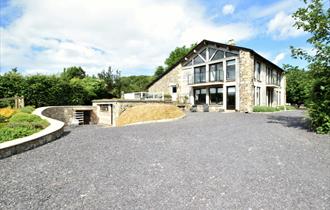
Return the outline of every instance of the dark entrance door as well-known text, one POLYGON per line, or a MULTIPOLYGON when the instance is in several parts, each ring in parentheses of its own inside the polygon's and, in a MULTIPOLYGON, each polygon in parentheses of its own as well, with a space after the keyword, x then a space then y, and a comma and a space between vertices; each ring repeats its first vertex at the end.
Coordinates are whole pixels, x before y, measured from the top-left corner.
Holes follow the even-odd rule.
POLYGON ((84 124, 90 124, 91 118, 91 111, 84 111, 84 124))
POLYGON ((236 91, 235 86, 230 86, 228 87, 227 88, 227 109, 229 110, 233 110, 235 109, 236 99, 236 91))

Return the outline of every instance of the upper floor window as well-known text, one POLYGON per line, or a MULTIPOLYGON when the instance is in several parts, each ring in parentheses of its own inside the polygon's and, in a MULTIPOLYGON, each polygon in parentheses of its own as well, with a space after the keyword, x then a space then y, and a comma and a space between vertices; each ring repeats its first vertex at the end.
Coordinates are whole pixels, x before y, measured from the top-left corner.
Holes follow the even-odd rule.
POLYGON ((261 65, 260 62, 256 62, 255 65, 255 78, 258 80, 260 80, 261 69, 261 65))
POLYGON ((235 64, 235 60, 230 60, 226 62, 226 80, 230 81, 234 81, 235 79, 235 72, 236 68, 235 64))
POLYGON ((209 77, 211 82, 216 81, 223 81, 224 77, 223 67, 223 63, 221 61, 220 63, 212 64, 209 66, 209 77))
POLYGON ((199 67, 195 67, 194 70, 194 83, 199 83, 206 82, 206 68, 205 66, 201 66, 199 67))

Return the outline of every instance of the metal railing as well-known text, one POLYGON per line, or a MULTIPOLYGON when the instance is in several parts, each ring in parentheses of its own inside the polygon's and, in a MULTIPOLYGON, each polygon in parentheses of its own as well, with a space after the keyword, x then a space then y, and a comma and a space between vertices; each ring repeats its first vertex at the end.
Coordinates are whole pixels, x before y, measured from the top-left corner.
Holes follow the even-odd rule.
POLYGON ((129 100, 162 100, 163 102, 164 98, 164 93, 160 93, 146 92, 134 92, 132 93, 125 93, 123 96, 124 99, 129 100))

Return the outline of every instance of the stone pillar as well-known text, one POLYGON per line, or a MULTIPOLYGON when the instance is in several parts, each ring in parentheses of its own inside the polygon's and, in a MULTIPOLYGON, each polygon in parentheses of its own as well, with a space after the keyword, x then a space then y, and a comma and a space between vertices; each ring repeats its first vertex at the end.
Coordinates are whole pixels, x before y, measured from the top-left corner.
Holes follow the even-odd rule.
POLYGON ((239 101, 236 102, 239 103, 240 111, 245 112, 252 112, 253 104, 253 93, 252 88, 253 90, 254 64, 254 59, 250 52, 246 51, 240 50, 239 69, 240 69, 239 74, 239 101))

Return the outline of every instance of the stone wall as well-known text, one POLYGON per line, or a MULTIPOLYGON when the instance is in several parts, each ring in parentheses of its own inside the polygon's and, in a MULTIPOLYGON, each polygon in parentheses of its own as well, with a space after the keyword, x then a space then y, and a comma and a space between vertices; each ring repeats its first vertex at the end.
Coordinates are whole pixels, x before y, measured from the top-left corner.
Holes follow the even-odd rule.
POLYGON ((96 124, 98 120, 98 118, 93 107, 91 106, 55 106, 53 107, 49 107, 48 109, 44 110, 43 115, 47 116, 47 117, 61 121, 65 123, 65 125, 70 125, 72 121, 74 118, 74 114, 76 110, 83 111, 91 111, 91 122, 96 124))
POLYGON ((128 100, 108 99, 103 99, 101 100, 94 100, 93 103, 93 107, 95 107, 96 113, 98 117, 98 122, 96 123, 100 124, 116 126, 116 124, 117 120, 122 112, 131 107, 144 104, 151 104, 149 103, 158 104, 163 104, 167 102, 161 101, 156 101, 136 100, 128 100), (101 111, 100 109, 100 105, 108 105, 108 111, 101 111))
POLYGON ((187 79, 184 74, 183 76, 182 66, 183 65, 179 64, 151 86, 149 87, 148 91, 151 92, 164 92, 162 93, 171 95, 171 85, 176 85, 177 89, 177 96, 176 101, 184 102, 184 98, 185 96, 189 97, 189 89, 187 81, 187 79))
POLYGON ((239 72, 239 106, 240 110, 238 111, 247 112, 252 112, 253 106, 254 105, 253 98, 253 88, 254 68, 254 62, 253 57, 250 52, 246 51, 240 50, 240 54, 239 67, 240 71, 239 72))

